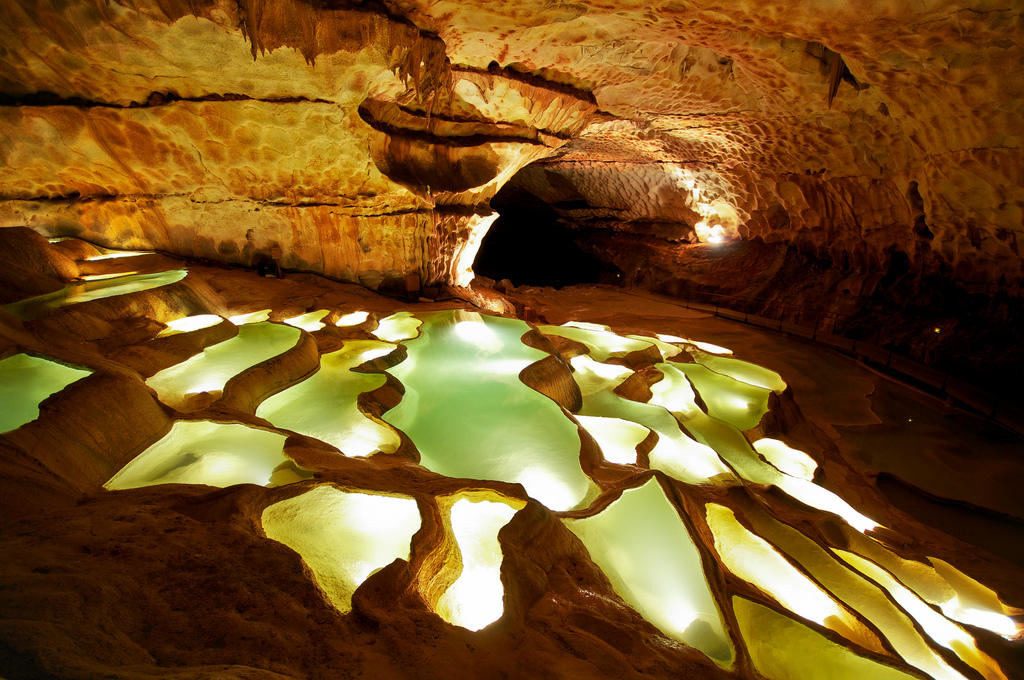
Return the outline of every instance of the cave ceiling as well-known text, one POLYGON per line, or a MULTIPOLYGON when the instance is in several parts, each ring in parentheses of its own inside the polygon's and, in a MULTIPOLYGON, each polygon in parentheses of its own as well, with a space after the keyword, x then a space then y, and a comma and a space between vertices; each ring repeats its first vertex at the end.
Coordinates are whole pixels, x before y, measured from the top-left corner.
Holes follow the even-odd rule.
POLYGON ((466 246, 494 219, 487 202, 510 181, 552 205, 568 223, 657 234, 675 243, 725 237, 791 243, 876 266, 895 250, 944 268, 964 281, 996 282, 1020 277, 1022 91, 1021 9, 996 2, 725 2, 494 3, 171 0, 33 2, 14 0, 0 6, 0 183, 0 222, 127 247, 148 247, 246 265, 276 244, 286 266, 371 285, 415 271, 426 282, 457 282, 467 266, 466 246))

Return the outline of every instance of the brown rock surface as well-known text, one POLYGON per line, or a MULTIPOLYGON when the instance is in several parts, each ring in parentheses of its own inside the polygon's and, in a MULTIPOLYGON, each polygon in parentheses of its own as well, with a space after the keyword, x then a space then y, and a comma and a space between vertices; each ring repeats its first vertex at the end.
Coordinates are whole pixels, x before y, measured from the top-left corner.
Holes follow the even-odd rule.
MULTIPOLYGON (((101 486, 118 468, 169 431, 173 415, 142 382, 142 377, 230 335, 219 325, 193 332, 194 342, 154 337, 169 319, 186 314, 218 312, 226 316, 270 307, 275 319, 304 309, 331 309, 327 321, 360 308, 380 319, 399 305, 360 288, 307 275, 268 280, 243 271, 186 263, 190 276, 176 285, 73 305, 28 325, 0 313, 4 351, 29 350, 89 368, 95 373, 45 400, 38 419, 0 436, 0 553, 0 671, 9 678, 284 677, 446 678, 457 672, 479 677, 622 678, 757 678, 738 633, 731 633, 738 655, 730 673, 659 631, 628 606, 560 518, 594 515, 606 508, 626 490, 655 477, 697 543, 711 588, 721 604, 737 594, 786 614, 771 598, 722 567, 701 508, 710 501, 787 523, 817 545, 847 547, 865 539, 833 518, 794 501, 774 487, 689 485, 645 469, 654 439, 643 440, 639 466, 610 465, 581 429, 580 463, 602 489, 589 507, 557 514, 528 498, 520 484, 444 477, 419 466, 407 440, 398 454, 348 458, 310 437, 289 435, 284 452, 316 477, 273 488, 245 484, 219 489, 193 483, 106 492, 101 486), (300 554, 265 536, 260 519, 266 507, 323 486, 367 493, 400 494, 415 500, 422 520, 408 556, 376 572, 356 589, 350 614, 333 609, 300 554), (432 611, 460 569, 449 516, 455 493, 479 500, 508 498, 520 511, 500 533, 504 616, 478 633, 447 623, 432 611), (123 336, 115 352, 77 333, 132 317, 138 337, 123 336), (77 325, 53 321, 75 313, 77 325)), ((930 400, 830 352, 680 308, 663 299, 590 287, 514 297, 550 323, 578 319, 610 324, 619 333, 672 333, 728 345, 739 355, 781 372, 789 386, 749 438, 774 435, 815 454, 821 483, 885 525, 869 536, 906 558, 941 557, 994 589, 1010 604, 1024 601, 1015 547, 1021 543, 1019 521, 992 521, 997 513, 1014 513, 1011 484, 1024 473, 1013 453, 1020 440, 994 437, 989 425, 965 413, 945 412, 930 400), (999 482, 949 486, 947 475, 972 476, 971 450, 1000 472, 999 482), (955 522, 932 506, 937 498, 956 511, 955 522), (902 423, 912 399, 914 431, 902 423)), ((335 350, 342 339, 369 339, 370 323, 305 333, 296 347, 238 374, 220 399, 187 415, 287 434, 251 412, 268 393, 301 379, 322 352, 335 350)), ((522 373, 576 409, 560 355, 579 356, 580 343, 547 340, 534 330, 525 337, 551 354, 522 373)), ((1020 646, 973 627, 970 632, 1011 678, 1021 666, 1020 646)), ((359 398, 364 412, 378 415, 401 401, 403 386, 390 375, 386 386, 359 398)), ((408 359, 403 348, 366 362, 360 372, 381 372, 408 359)), ((890 649, 876 642, 858 654, 910 671, 890 649)), ((655 372, 636 351, 630 358, 652 382, 655 372)), ((417 312, 450 307, 451 302, 402 305, 417 312)), ((642 402, 651 398, 650 390, 633 389, 627 397, 642 402)), ((817 625, 816 632, 843 645, 840 634, 817 625)), ((736 630, 731 608, 722 604, 730 630, 736 630)), ((969 674, 955 656, 945 653, 946 662, 969 674)), ((93 263, 118 270, 116 259, 93 263)))

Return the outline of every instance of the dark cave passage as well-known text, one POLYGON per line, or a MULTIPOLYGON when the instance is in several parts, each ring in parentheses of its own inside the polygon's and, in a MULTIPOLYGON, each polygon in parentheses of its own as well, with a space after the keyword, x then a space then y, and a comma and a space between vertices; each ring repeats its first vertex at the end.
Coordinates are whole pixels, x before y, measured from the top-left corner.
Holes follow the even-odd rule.
POLYGON ((581 283, 614 283, 620 280, 621 274, 615 267, 602 261, 581 249, 576 242, 584 233, 569 229, 561 221, 552 207, 528 192, 506 185, 490 203, 500 215, 484 238, 474 265, 475 273, 497 280, 508 279, 515 285, 551 286, 556 287, 581 283))

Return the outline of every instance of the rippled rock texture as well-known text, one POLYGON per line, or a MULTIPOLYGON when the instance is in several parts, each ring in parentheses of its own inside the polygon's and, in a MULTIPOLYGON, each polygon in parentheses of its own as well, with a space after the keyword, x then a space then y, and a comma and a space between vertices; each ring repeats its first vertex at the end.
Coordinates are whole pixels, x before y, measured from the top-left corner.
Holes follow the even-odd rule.
POLYGON ((39 274, 40 290, 0 306, 0 673, 9 678, 447 678, 453 676, 528 678, 911 678, 1011 680, 1020 672, 1022 603, 1019 439, 827 352, 752 331, 646 297, 593 288, 567 289, 529 300, 540 323, 483 314, 458 301, 400 304, 363 288, 304 273, 279 279, 154 253, 109 251, 76 239, 47 241, 29 230, 10 229, 0 265, 18 261, 39 274))
POLYGON ((301 0, 191 2, 128 0, 97 5, 85 1, 65 3, 8 2, 2 10, 0 71, 4 225, 27 224, 129 246, 141 245, 247 265, 281 247, 283 265, 370 284, 415 271, 423 282, 453 281, 472 214, 487 214, 487 201, 518 170, 534 162, 515 182, 553 204, 570 223, 645 233, 675 241, 705 240, 717 225, 724 236, 789 243, 837 262, 852 260, 877 271, 899 253, 917 266, 968 282, 1017 287, 1020 279, 1022 79, 1015 77, 1022 55, 1019 9, 992 3, 757 3, 647 2, 478 4, 400 0, 379 5, 301 0))

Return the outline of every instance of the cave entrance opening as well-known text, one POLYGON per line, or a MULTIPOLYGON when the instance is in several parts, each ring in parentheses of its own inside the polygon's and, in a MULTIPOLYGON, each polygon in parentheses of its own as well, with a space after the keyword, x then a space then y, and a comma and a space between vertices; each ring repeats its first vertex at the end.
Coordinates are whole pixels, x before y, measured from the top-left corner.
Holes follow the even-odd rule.
POLYGON ((619 279, 618 270, 584 250, 579 244, 584 235, 582 231, 571 229, 562 222, 554 208, 534 195, 516 187, 507 185, 491 200, 491 206, 500 214, 484 238, 473 266, 474 273, 499 281, 507 279, 517 286, 525 285, 558 287, 584 283, 616 283, 619 279))

